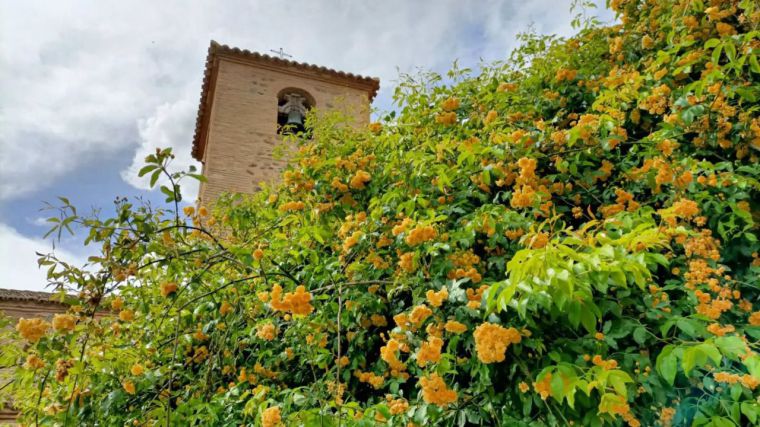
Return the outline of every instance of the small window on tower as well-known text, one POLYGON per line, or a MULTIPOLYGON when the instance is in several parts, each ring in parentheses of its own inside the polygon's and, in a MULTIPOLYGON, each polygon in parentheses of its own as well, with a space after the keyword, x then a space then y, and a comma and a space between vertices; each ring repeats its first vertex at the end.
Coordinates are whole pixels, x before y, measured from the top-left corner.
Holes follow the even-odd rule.
POLYGON ((278 124, 278 134, 293 134, 305 131, 305 125, 304 127, 306 113, 314 106, 313 98, 303 90, 292 88, 281 90, 278 96, 278 114, 277 118, 278 124))

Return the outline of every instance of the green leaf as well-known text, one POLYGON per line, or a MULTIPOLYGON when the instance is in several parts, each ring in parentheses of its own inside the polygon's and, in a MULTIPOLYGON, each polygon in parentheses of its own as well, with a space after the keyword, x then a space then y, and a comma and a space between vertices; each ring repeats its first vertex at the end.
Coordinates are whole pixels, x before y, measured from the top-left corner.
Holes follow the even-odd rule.
POLYGON ((755 402, 741 402, 741 411, 745 416, 753 425, 757 423, 758 419, 758 412, 760 412, 760 405, 755 402))
POLYGON ((150 184, 149 184, 151 188, 155 185, 159 177, 160 177, 161 171, 160 169, 156 169, 151 176, 150 180, 150 184))
POLYGON ((166 186, 161 186, 159 190, 167 196, 166 202, 170 202, 174 200, 175 196, 174 192, 171 190, 166 186))
POLYGON ((720 40, 715 38, 713 38, 704 43, 704 47, 707 49, 713 48, 720 44, 720 40))
POLYGON ((701 323, 692 319, 681 318, 676 321, 676 325, 678 329, 679 329, 692 338, 697 336, 697 328, 701 327, 701 323))
POLYGON ((581 323, 588 333, 593 333, 596 331, 596 327, 597 319, 592 310, 586 307, 583 307, 580 312, 580 317, 581 323))
POLYGON ((156 169, 159 166, 153 165, 147 165, 145 166, 139 170, 138 175, 140 177, 141 177, 148 173, 156 169))
POLYGON ((641 345, 645 344, 647 334, 646 329, 643 327, 637 327, 633 332, 633 337, 636 342, 641 345))
POLYGON ((621 370, 613 370, 609 372, 607 380, 608 384, 612 385, 615 390, 618 394, 627 398, 628 394, 626 384, 628 383, 632 383, 633 381, 629 374, 621 370))
POLYGON ((677 372, 678 359, 674 351, 675 347, 672 345, 666 345, 656 359, 656 369, 665 380, 672 386, 674 383, 677 372))
POLYGON ((685 374, 689 374, 695 367, 703 367, 710 358, 715 364, 719 364, 722 358, 721 354, 715 345, 707 342, 700 344, 685 349, 683 354, 682 363, 685 374))
POLYGON ((756 55, 754 54, 750 54, 749 56, 749 60, 750 68, 752 72, 760 74, 760 63, 759 63, 756 55))
POLYGON ((719 62, 723 47, 722 45, 718 45, 713 51, 711 57, 712 62, 716 64, 720 63, 719 62))
POLYGON ((715 339, 715 344, 723 355, 732 360, 738 360, 741 355, 745 354, 746 350, 746 346, 740 338, 736 336, 725 336, 723 337, 719 337, 715 339))

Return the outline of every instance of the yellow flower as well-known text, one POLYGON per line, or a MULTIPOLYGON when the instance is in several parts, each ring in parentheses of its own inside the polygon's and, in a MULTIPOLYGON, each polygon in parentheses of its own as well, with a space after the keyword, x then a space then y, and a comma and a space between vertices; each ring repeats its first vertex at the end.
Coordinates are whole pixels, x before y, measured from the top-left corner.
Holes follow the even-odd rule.
POLYGON ((264 252, 262 249, 258 248, 254 250, 252 255, 254 259, 259 260, 261 260, 264 256, 264 252))
POLYGON ((346 356, 342 356, 337 362, 337 363, 340 367, 344 367, 348 365, 350 362, 349 358, 346 356))
POLYGON ((528 384, 524 382, 520 382, 518 386, 521 392, 524 393, 525 393, 530 390, 530 388, 528 384))
POLYGON ((454 97, 450 97, 442 102, 441 104, 441 108, 445 111, 451 111, 456 109, 459 108, 460 104, 460 100, 458 98, 454 97))
POLYGON ((545 400, 552 395, 551 388, 552 373, 548 371, 541 380, 533 383, 534 390, 539 393, 542 400, 545 400))
POLYGON ((549 240, 549 235, 544 232, 537 233, 528 240, 528 246, 532 249, 539 249, 543 248, 548 244, 549 240))
POLYGON ((414 252, 408 252, 400 255, 398 265, 403 271, 408 272, 412 272, 414 269, 414 252))
POLYGON ((443 344, 443 340, 432 335, 426 342, 423 342, 417 354, 417 365, 423 368, 429 363, 435 363, 439 361, 441 356, 441 351, 443 344))
POLYGON ((434 373, 429 376, 420 378, 420 384, 422 389, 423 399, 427 404, 434 404, 440 407, 445 407, 457 401, 457 394, 455 390, 449 389, 444 381, 437 373, 434 373))
POLYGON ((555 76, 555 77, 559 83, 560 82, 564 80, 569 81, 571 81, 575 79, 577 74, 577 70, 569 69, 564 69, 564 68, 558 70, 555 76))
POLYGON ((369 124, 368 127, 371 132, 376 134, 381 132, 382 130, 382 124, 378 122, 373 122, 369 124))
POLYGON ((757 312, 754 312, 749 316, 748 323, 753 326, 760 326, 760 311, 755 311, 757 312))
POLYGON ((175 293, 177 291, 178 287, 177 283, 173 282, 165 282, 160 285, 161 296, 166 297, 171 294, 175 293))
POLYGON ((365 188, 365 184, 371 180, 371 175, 365 171, 359 169, 355 174, 350 181, 349 185, 352 189, 356 189, 360 190, 365 188))
POLYGON ((445 125, 452 125, 457 122, 457 116, 455 112, 451 111, 452 112, 445 112, 437 115, 435 118, 436 123, 437 123, 445 125))
POLYGON ((123 388, 128 394, 133 395, 135 394, 136 390, 134 383, 128 380, 122 383, 123 388))
POLYGON ((220 315, 224 316, 233 311, 235 309, 234 308, 228 301, 224 300, 221 304, 220 309, 219 308, 220 315))
POLYGON ((344 252, 348 252, 352 247, 356 245, 364 234, 362 231, 355 231, 352 235, 347 238, 346 239, 343 243, 342 248, 344 252))
POLYGON ((410 231, 410 233, 406 236, 405 240, 410 246, 414 246, 424 242, 429 241, 435 238, 437 234, 436 230, 431 226, 418 226, 410 231))
POLYGON ((498 117, 498 113, 494 110, 490 110, 487 114, 483 121, 485 123, 484 124, 488 125, 495 121, 498 117))
POLYGON ((707 326, 707 331, 717 336, 723 336, 728 333, 734 332, 736 328, 732 325, 722 326, 718 323, 713 323, 707 326))
POLYGON ((497 89, 498 92, 509 92, 514 91, 517 87, 518 86, 514 83, 510 83, 502 82, 504 83, 500 83, 497 89))
POLYGON ((426 295, 427 300, 433 307, 440 307, 447 298, 448 298, 449 294, 447 288, 443 287, 440 291, 436 292, 432 290, 427 290, 426 295))
POLYGON ((198 214, 199 212, 199 216, 204 217, 208 215, 208 211, 206 207, 205 206, 201 206, 199 209, 198 214))
POLYGON ((16 329, 23 338, 30 342, 37 342, 43 336, 44 336, 50 327, 49 323, 40 318, 25 319, 21 317, 17 324, 16 329))
POLYGON ((132 310, 126 309, 122 310, 119 314, 119 319, 125 322, 129 322, 133 320, 134 318, 134 313, 132 310))
POLYGON ((673 204, 672 208, 674 213, 684 218, 690 218, 697 215, 699 212, 699 208, 696 202, 691 200, 683 198, 673 204))
POLYGON ((412 323, 419 326, 426 319, 432 314, 432 310, 430 310, 426 305, 422 304, 413 308, 411 313, 409 319, 412 323))
POLYGON ((292 202, 287 202, 282 204, 278 209, 282 212, 299 211, 304 209, 305 208, 305 204, 303 202, 299 201, 290 201, 292 202))
POLYGON ((396 415, 405 413, 409 408, 409 404, 405 399, 401 398, 397 399, 392 399, 389 394, 386 398, 388 401, 388 406, 391 414, 396 415))
POLYGON ((24 364, 24 368, 30 370, 34 370, 43 368, 46 364, 44 360, 40 358, 35 354, 28 355, 24 364))
POLYGON ((377 375, 372 372, 363 372, 359 370, 354 371, 354 376, 361 382, 370 384, 373 388, 378 389, 384 384, 384 376, 377 375))
POLYGON ((186 216, 191 216, 194 214, 195 210, 193 206, 187 206, 183 208, 183 211, 186 216))
POLYGON ((144 372, 144 368, 141 364, 137 363, 132 366, 130 370, 131 374, 135 376, 139 376, 143 374, 144 372))
POLYGON ((52 325, 55 330, 59 332, 68 332, 73 330, 76 324, 76 319, 74 316, 66 314, 55 314, 52 321, 52 325))
POLYGON ((258 329, 256 334, 258 338, 268 341, 272 341, 276 337, 277 333, 275 326, 271 323, 262 324, 258 329))
POLYGON ((121 309, 123 306, 123 300, 119 297, 115 297, 111 302, 111 308, 116 311, 121 310, 121 309))
POLYGON ((614 369, 618 367, 617 361, 613 359, 608 360, 604 360, 600 355, 594 355, 591 360, 594 365, 599 366, 607 370, 614 369))
POLYGON ((451 333, 458 334, 462 333, 467 331, 468 327, 464 324, 454 320, 450 320, 448 321, 447 321, 444 327, 446 331, 451 333))
POLYGON ((732 25, 720 22, 719 22, 717 23, 716 24, 716 29, 721 36, 723 37, 732 35, 736 34, 736 30, 735 29, 732 25))
POLYGON ((504 361, 505 357, 505 353, 509 345, 521 342, 521 336, 518 330, 514 328, 505 328, 499 325, 486 322, 477 327, 473 335, 475 340, 478 359, 485 364, 504 361))
POLYGON ((279 284, 275 284, 270 295, 270 304, 273 310, 278 311, 288 311, 295 315, 309 315, 314 309, 310 302, 313 296, 307 291, 303 285, 299 285, 296 289, 296 291, 287 293, 282 298, 282 288, 279 284))

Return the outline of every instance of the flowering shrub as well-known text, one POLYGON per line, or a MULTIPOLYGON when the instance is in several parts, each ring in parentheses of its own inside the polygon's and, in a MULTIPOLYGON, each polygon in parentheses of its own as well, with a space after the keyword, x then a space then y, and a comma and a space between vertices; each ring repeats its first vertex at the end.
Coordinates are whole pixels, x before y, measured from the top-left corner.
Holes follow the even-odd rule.
POLYGON ((604 28, 587 21, 572 39, 526 34, 508 61, 484 67, 478 75, 453 68, 445 85, 435 73, 403 79, 394 93, 400 110, 361 130, 345 125, 338 113, 309 121, 310 138, 301 141, 280 186, 264 189, 253 196, 227 195, 214 206, 180 209, 179 181, 193 173, 169 173, 170 149, 149 156, 141 174, 166 175, 172 184, 161 188, 170 206, 157 209, 118 199, 113 218, 83 217, 64 199, 54 232, 81 225, 98 251, 85 270, 45 256, 50 280, 78 293, 81 302, 53 323, 27 319, 19 322, 18 331, 29 343, 28 356, 20 357, 15 391, 26 422, 46 424, 161 425, 689 425, 731 426, 756 424, 760 415, 760 305, 758 241, 760 120, 759 9, 754 1, 612 0, 620 24, 604 28))

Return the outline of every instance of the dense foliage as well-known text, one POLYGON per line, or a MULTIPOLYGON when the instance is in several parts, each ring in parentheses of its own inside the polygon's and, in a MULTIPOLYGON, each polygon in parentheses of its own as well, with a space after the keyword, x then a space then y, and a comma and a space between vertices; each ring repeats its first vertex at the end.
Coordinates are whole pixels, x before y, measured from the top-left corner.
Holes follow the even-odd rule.
POLYGON ((83 270, 46 256, 51 281, 79 293, 80 303, 51 321, 22 319, 16 329, 31 345, 18 375, 16 398, 28 423, 122 425, 448 425, 749 425, 760 417, 759 193, 760 9, 752 0, 612 0, 620 24, 608 27, 578 20, 579 34, 569 39, 526 34, 508 61, 487 66, 477 75, 454 68, 445 80, 436 74, 404 77, 394 93, 400 109, 364 130, 345 125, 338 113, 313 119, 279 185, 249 197, 227 196, 212 207, 180 209, 178 181, 187 175, 167 173, 170 149, 149 156, 142 174, 172 179, 163 189, 170 206, 160 209, 117 200, 115 217, 81 216, 65 199, 54 232, 78 225, 88 229, 87 243, 103 249, 83 270))

